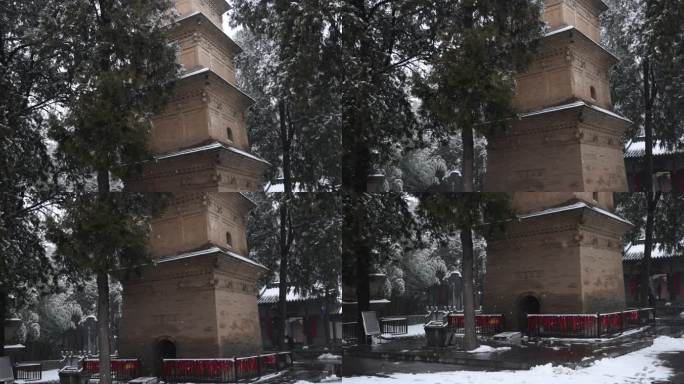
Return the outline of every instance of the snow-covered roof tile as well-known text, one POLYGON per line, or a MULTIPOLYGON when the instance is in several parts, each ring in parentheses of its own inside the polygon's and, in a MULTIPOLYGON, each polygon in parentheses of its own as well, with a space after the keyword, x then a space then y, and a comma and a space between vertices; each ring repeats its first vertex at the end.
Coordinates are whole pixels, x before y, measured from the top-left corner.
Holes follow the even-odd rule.
MULTIPOLYGON (((627 143, 625 153, 625 158, 640 158, 645 156, 646 150, 645 141, 643 137, 640 137, 627 143)), ((653 156, 664 156, 684 153, 684 143, 680 146, 669 146, 660 140, 654 140, 653 151, 653 156)))
MULTIPOLYGON (((629 243, 625 248, 623 252, 623 261, 635 261, 642 260, 644 256, 645 246, 643 241, 633 243, 629 243)), ((671 258, 680 257, 683 255, 681 253, 673 252, 667 252, 663 244, 659 243, 654 243, 652 248, 651 255, 651 259, 664 259, 671 258)))

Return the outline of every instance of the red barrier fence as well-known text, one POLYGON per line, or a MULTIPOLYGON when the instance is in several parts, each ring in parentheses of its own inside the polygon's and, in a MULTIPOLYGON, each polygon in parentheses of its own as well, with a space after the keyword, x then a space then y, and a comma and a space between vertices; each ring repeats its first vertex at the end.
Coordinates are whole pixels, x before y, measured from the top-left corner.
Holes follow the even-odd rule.
MULTIPOLYGON (((476 330, 478 334, 489 335, 493 335, 502 332, 504 328, 504 316, 500 314, 480 314, 475 316, 476 330)), ((465 331, 464 315, 460 313, 453 313, 448 315, 448 326, 457 333, 461 333, 465 331)))
MULTIPOLYGON (((128 381, 140 376, 141 366, 140 361, 136 359, 111 359, 111 373, 114 381, 128 381)), ((99 375, 100 371, 100 363, 98 359, 83 359, 83 370, 91 375, 99 375)))
POLYGON ((586 338, 597 338, 614 336, 629 330, 655 323, 655 313, 653 308, 645 308, 618 312, 599 314, 555 314, 527 315, 527 332, 530 337, 586 338))
POLYGON ((202 383, 235 383, 257 379, 266 375, 277 373, 290 367, 294 361, 290 352, 281 352, 240 358, 224 359, 163 359, 163 380, 168 383, 185 383, 189 382, 202 383))

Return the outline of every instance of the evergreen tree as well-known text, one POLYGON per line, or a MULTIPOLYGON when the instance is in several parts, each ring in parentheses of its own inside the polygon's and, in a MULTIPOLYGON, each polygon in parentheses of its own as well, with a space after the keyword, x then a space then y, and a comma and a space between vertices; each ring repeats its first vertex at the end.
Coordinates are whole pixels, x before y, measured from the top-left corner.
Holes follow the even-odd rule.
POLYGON ((331 36, 326 33, 330 12, 325 2, 293 2, 274 0, 256 1, 236 1, 232 20, 247 27, 251 33, 243 33, 250 47, 240 61, 240 79, 245 89, 258 97, 248 123, 255 151, 276 165, 275 172, 282 172, 283 191, 279 196, 279 261, 280 277, 279 320, 277 325, 278 345, 283 347, 287 305, 288 273, 292 246, 296 236, 292 227, 295 201, 294 191, 296 187, 309 191, 329 190, 339 183, 339 121, 335 100, 339 97, 325 72, 334 61, 332 53, 336 46, 330 43, 331 36))
POLYGON ((51 134, 58 143, 56 157, 67 172, 65 179, 75 194, 64 199, 64 218, 53 223, 50 236, 58 246, 56 252, 60 259, 82 274, 95 274, 98 288, 99 347, 102 382, 106 384, 111 381, 109 357, 110 353, 109 304, 109 278, 111 274, 118 275, 117 271, 141 264, 147 257, 147 236, 149 217, 158 203, 155 195, 118 194, 112 192, 112 180, 118 182, 140 169, 141 162, 150 158, 147 145, 151 117, 162 110, 171 93, 178 71, 174 48, 167 43, 166 34, 168 28, 171 2, 163 0, 123 2, 108 0, 91 1, 69 0, 62 5, 71 12, 69 22, 76 24, 82 49, 74 53, 82 61, 72 85, 76 95, 68 100, 62 119, 54 121, 51 134))
MULTIPOLYGON (((287 222, 282 224, 282 194, 259 194, 255 195, 258 205, 250 217, 248 231, 252 257, 274 271, 279 271, 276 276, 265 276, 264 284, 276 278, 279 282, 280 289, 279 298, 278 320, 276 326, 276 339, 282 349, 287 317, 286 305, 284 312, 281 303, 285 302, 286 289, 291 288, 303 293, 323 296, 326 300, 326 308, 332 308, 334 299, 341 293, 338 288, 340 269, 340 219, 337 211, 338 195, 333 193, 295 193, 287 200, 288 207, 287 222), (289 241, 287 254, 284 259, 281 249, 282 227, 286 230, 289 241)), ((326 325, 328 314, 326 310, 326 325)))
POLYGON ((438 50, 426 61, 431 70, 425 75, 417 75, 414 91, 423 101, 422 111, 434 135, 447 137, 461 131, 463 150, 462 172, 464 192, 474 192, 474 131, 485 134, 496 128, 505 128, 506 121, 515 116, 511 102, 514 94, 516 73, 524 70, 530 61, 541 35, 542 27, 541 14, 542 2, 537 0, 513 0, 509 1, 489 0, 448 1, 443 11, 449 15, 439 31, 438 50))
POLYGON ((509 195, 502 194, 466 193, 460 194, 446 193, 422 194, 419 210, 433 228, 434 235, 439 237, 459 235, 461 240, 464 317, 465 325, 464 350, 474 350, 478 345, 475 326, 474 286, 474 248, 473 237, 474 231, 488 231, 484 234, 490 235, 496 230, 502 228, 504 222, 513 217, 509 195))
MULTIPOLYGON (((684 64, 684 31, 677 27, 684 16, 684 1, 629 0, 612 0, 610 10, 605 16, 606 29, 604 35, 605 44, 620 57, 621 61, 612 72, 612 92, 616 111, 631 119, 634 123, 629 137, 644 136, 645 151, 641 186, 646 195, 635 195, 636 199, 644 198, 645 224, 643 230, 645 245, 640 301, 642 305, 648 305, 648 284, 655 227, 662 195, 654 190, 653 181, 654 170, 653 149, 656 139, 671 147, 682 147, 684 131, 684 73, 681 69, 684 64)), ((632 206, 639 205, 633 201, 632 206)))
POLYGON ((618 213, 632 222, 635 227, 626 235, 626 241, 633 242, 644 242, 644 257, 640 262, 641 277, 638 299, 641 306, 653 306, 652 298, 650 294, 651 254, 657 245, 662 247, 664 251, 678 253, 684 250, 684 245, 681 241, 684 237, 684 195, 678 193, 664 194, 656 193, 651 196, 647 193, 616 193, 616 208, 618 213))
MULTIPOLYGON (((343 201, 341 205, 343 222, 341 231, 342 237, 342 278, 345 284, 356 288, 358 335, 365 335, 362 322, 361 313, 370 310, 370 287, 369 274, 375 271, 379 268, 390 264, 401 258, 405 250, 415 246, 420 241, 419 224, 411 212, 408 195, 397 193, 370 194, 366 193, 359 195, 343 193, 341 197, 343 201)), ((365 343, 367 338, 361 337, 359 341, 365 343)))
POLYGON ((16 310, 32 297, 32 292, 46 289, 53 268, 42 244, 42 215, 48 213, 44 208, 59 191, 56 181, 58 171, 51 162, 45 136, 50 114, 55 113, 71 93, 70 83, 78 63, 72 53, 79 44, 75 38, 79 31, 69 20, 70 13, 60 3, 46 0, 31 1, 7 1, 0 8, 0 99, 0 320, 0 356, 4 355, 4 320, 9 310, 16 310))
POLYGON ((677 27, 684 16, 684 4, 681 0, 669 1, 641 0, 611 0, 610 9, 604 17, 605 24, 604 43, 619 56, 620 61, 613 71, 611 80, 613 100, 617 111, 634 122, 629 138, 644 135, 645 149, 642 183, 643 192, 653 191, 653 147, 656 139, 671 147, 681 147, 684 143, 682 139, 684 132, 684 72, 681 68, 684 64, 684 30, 677 27))

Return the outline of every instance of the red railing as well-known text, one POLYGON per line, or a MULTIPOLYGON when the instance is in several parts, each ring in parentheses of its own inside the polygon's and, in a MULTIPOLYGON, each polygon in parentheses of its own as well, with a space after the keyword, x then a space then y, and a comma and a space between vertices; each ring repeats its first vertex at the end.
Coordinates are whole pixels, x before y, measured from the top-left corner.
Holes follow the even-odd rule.
POLYGON ((528 335, 531 337, 551 337, 574 338, 587 338, 598 337, 598 315, 593 314, 585 315, 577 314, 579 315, 527 315, 527 323, 528 335))
MULTIPOLYGON (((140 376, 141 365, 139 360, 135 359, 111 359, 110 366, 112 377, 114 381, 128 381, 140 376)), ((99 375, 100 371, 100 363, 98 359, 83 359, 83 370, 91 375, 99 375)))
POLYGON ((205 383, 235 383, 257 379, 266 375, 273 374, 288 368, 292 365, 293 361, 290 351, 239 358, 223 359, 163 359, 163 380, 168 383, 184 383, 188 382, 205 383))
MULTIPOLYGON (((478 334, 491 335, 502 332, 504 328, 504 316, 500 314, 480 314, 475 316, 476 331, 478 334)), ((449 327, 456 333, 463 332, 465 331, 464 315, 459 313, 457 314, 453 313, 448 315, 447 319, 449 327)))
POLYGON ((527 315, 527 332, 530 337, 588 338, 610 337, 632 329, 635 329, 655 323, 655 314, 652 308, 640 309, 601 314, 553 314, 527 315))

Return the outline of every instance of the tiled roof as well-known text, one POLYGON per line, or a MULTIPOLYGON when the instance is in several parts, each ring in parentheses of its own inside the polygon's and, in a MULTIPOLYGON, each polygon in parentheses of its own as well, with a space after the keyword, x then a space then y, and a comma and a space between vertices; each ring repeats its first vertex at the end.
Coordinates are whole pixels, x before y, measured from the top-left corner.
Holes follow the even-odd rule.
MULTIPOLYGON (((639 158, 644 157, 646 148, 644 138, 640 137, 627 143, 625 154, 625 158, 639 158)), ((669 146, 658 140, 654 140, 653 153, 654 156, 664 156, 684 153, 684 143, 679 146, 669 146)))
MULTIPOLYGON (((634 243, 631 243, 626 246, 623 253, 623 261, 637 261, 642 260, 644 256, 645 244, 642 242, 638 242, 634 243)), ((662 244, 656 242, 653 246, 651 253, 651 259, 665 259, 679 257, 683 254, 676 252, 667 252, 662 244)))

